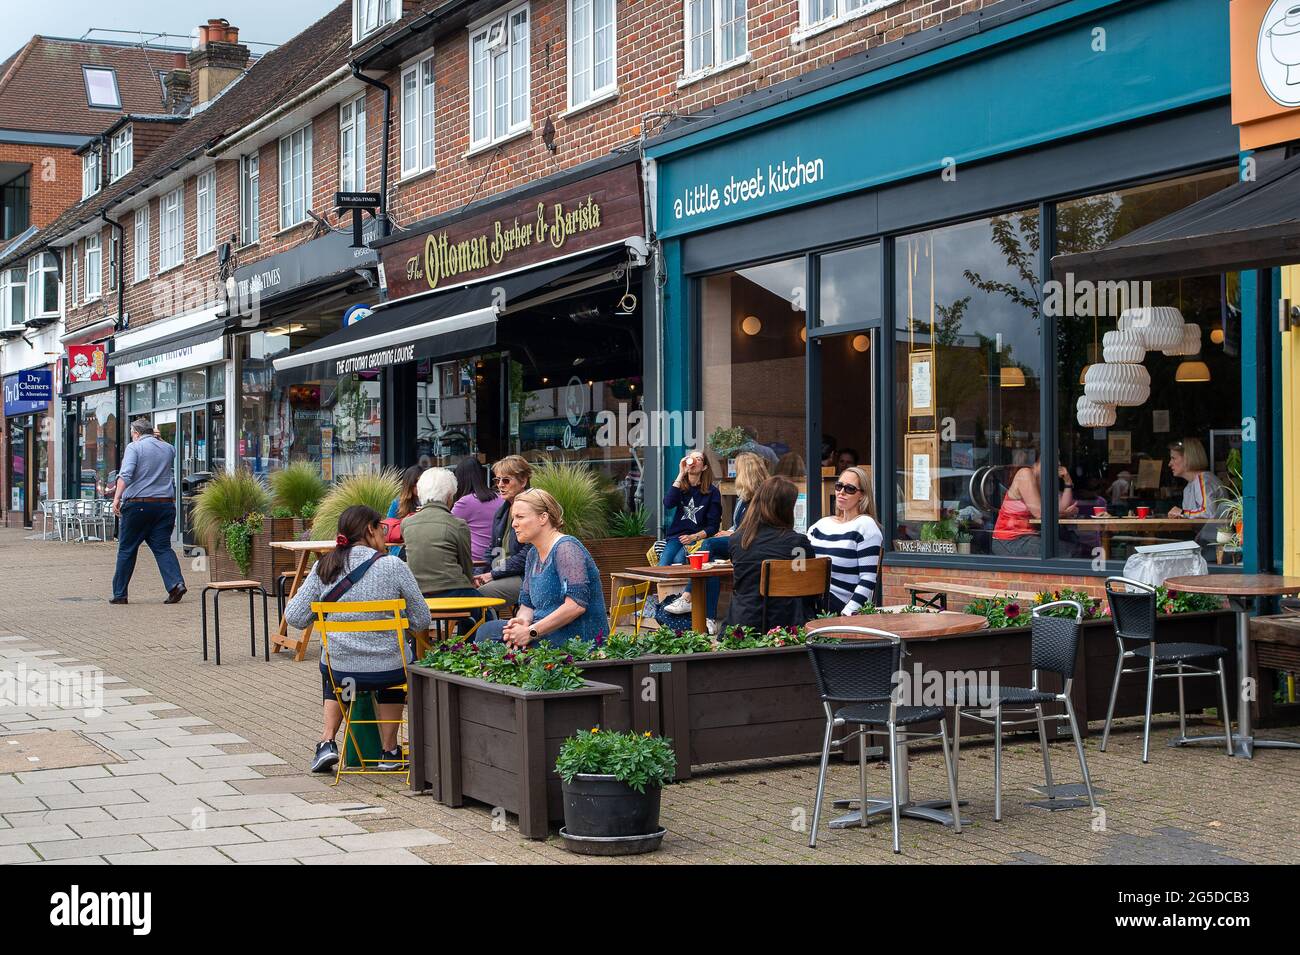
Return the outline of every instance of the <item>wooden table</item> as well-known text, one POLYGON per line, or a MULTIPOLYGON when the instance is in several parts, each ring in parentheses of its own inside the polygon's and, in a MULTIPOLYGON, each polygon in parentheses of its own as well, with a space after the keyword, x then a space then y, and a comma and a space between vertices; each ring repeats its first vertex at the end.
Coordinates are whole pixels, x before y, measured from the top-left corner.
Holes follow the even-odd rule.
MULTIPOLYGON (((1212 574, 1168 578, 1163 584, 1171 590, 1226 596, 1237 618, 1237 669, 1239 686, 1238 701, 1238 728, 1233 737, 1233 756, 1252 759, 1254 747, 1300 749, 1300 743, 1290 741, 1255 739, 1252 733, 1251 694, 1247 693, 1249 674, 1249 617, 1258 598, 1265 596, 1279 596, 1300 593, 1300 577, 1257 574, 1212 574)), ((1221 737, 1180 737, 1170 740, 1170 745, 1178 746, 1209 741, 1222 743, 1221 737)), ((1224 714, 1225 722, 1230 714, 1224 714)))
MULTIPOLYGON (((1100 532, 1101 555, 1103 560, 1109 560, 1111 536, 1118 532, 1129 533, 1146 538, 1150 543, 1158 542, 1158 534, 1185 531, 1193 527, 1198 533, 1205 526, 1227 524, 1226 520, 1217 518, 1095 517, 1076 517, 1072 518, 1060 518, 1058 522, 1061 526, 1080 528, 1090 527, 1100 532)), ((1036 525, 1040 521, 1034 520, 1030 522, 1036 525)))
MULTIPOLYGON (((710 578, 721 577, 731 578, 734 569, 731 563, 714 566, 708 566, 697 570, 686 564, 634 567, 626 568, 627 573, 641 575, 656 579, 693 581, 698 579, 706 581, 710 578)), ((699 599, 692 599, 692 630, 698 633, 707 634, 707 602, 700 593, 699 599)))
MULTIPOLYGON (((944 611, 933 613, 884 613, 815 619, 806 624, 807 631, 832 630, 842 627, 863 627, 891 633, 905 640, 955 637, 987 628, 987 620, 984 616, 944 611)), ((901 739, 896 746, 894 757, 901 769, 898 797, 901 815, 951 826, 953 821, 949 799, 916 802, 911 800, 908 769, 908 743, 901 739)), ((891 811, 891 802, 885 798, 868 800, 865 819, 861 808, 829 822, 830 828, 865 827, 870 816, 891 811)), ((844 633, 844 639, 874 639, 869 635, 844 633)))
MULTIPOLYGON (((286 598, 286 611, 288 603, 297 592, 308 573, 307 565, 312 554, 318 555, 334 548, 337 543, 333 540, 326 541, 299 541, 271 542, 269 547, 294 553, 298 556, 294 574, 286 598)), ((273 652, 278 653, 283 649, 293 649, 295 661, 303 661, 305 654, 315 622, 309 622, 299 637, 293 638, 288 635, 288 623, 286 618, 282 616, 276 633, 271 639, 273 652)))

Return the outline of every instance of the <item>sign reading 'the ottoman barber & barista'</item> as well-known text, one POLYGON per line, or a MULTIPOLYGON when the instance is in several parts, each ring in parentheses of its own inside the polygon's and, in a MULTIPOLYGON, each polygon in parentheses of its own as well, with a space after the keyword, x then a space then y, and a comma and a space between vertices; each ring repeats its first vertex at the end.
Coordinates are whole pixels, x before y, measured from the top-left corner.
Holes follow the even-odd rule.
POLYGON ((631 163, 461 219, 455 219, 442 226, 381 248, 390 299, 462 286, 501 273, 535 265, 644 234, 638 165, 631 163))

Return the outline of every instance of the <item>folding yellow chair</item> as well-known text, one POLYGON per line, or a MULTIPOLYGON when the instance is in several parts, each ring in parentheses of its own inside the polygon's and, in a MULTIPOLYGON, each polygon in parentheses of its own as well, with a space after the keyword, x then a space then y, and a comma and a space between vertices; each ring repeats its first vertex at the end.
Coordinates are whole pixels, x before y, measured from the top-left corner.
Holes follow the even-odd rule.
POLYGON ((630 612, 634 619, 634 636, 639 636, 639 631, 642 624, 642 614, 647 602, 651 586, 657 582, 658 578, 618 572, 610 574, 611 582, 611 596, 608 632, 613 635, 622 618, 630 612))
MULTIPOLYGON (((374 633, 387 632, 395 634, 405 679, 401 684, 385 688, 408 691, 409 675, 407 668, 405 632, 410 624, 401 612, 407 608, 405 599, 371 601, 313 602, 310 607, 316 615, 316 630, 322 643, 322 656, 334 695, 343 713, 344 751, 337 764, 336 777, 333 785, 337 785, 343 774, 368 775, 404 775, 409 786, 410 765, 408 741, 402 739, 402 728, 408 723, 405 718, 394 720, 379 720, 376 702, 376 719, 353 721, 352 709, 358 688, 348 685, 340 685, 334 676, 329 651, 329 642, 333 635, 343 633, 374 633), (352 726, 392 724, 399 726, 397 742, 407 766, 405 770, 366 769, 366 763, 379 763, 380 759, 363 757, 360 743, 352 733, 352 726), (365 620, 345 621, 327 619, 327 614, 381 613, 392 615, 365 620), (344 769, 349 742, 361 763, 360 769, 344 769)), ((363 691, 368 692, 376 688, 368 687, 363 691)))

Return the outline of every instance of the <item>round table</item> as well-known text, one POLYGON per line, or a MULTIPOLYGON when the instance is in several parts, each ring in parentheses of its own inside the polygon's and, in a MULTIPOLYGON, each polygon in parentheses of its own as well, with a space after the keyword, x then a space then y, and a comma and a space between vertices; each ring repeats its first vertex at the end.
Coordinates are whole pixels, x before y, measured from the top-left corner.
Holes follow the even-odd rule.
MULTIPOLYGON (((810 632, 850 627, 868 628, 894 634, 904 641, 956 637, 986 628, 987 619, 979 615, 944 611, 913 613, 883 613, 813 619, 804 626, 810 632)), ((910 795, 907 741, 900 741, 895 748, 895 757, 901 767, 899 799, 901 815, 951 826, 953 822, 949 800, 912 801, 910 795)), ((830 828, 865 827, 870 816, 892 811, 889 799, 869 799, 865 817, 860 809, 833 820, 829 824, 830 828)), ((842 638, 869 640, 874 637, 864 634, 843 633, 842 638)), ((836 800, 835 805, 848 805, 859 800, 836 800)), ((969 821, 962 819, 963 826, 969 821)))
MULTIPOLYGON (((1171 590, 1212 595, 1226 596, 1237 620, 1238 728, 1233 737, 1233 755, 1242 758, 1253 758, 1253 748, 1300 748, 1300 743, 1290 741, 1254 739, 1252 732, 1251 700, 1246 691, 1249 674, 1249 617, 1258 598, 1266 596, 1283 596, 1300 592, 1300 577, 1259 574, 1214 574, 1172 577, 1165 580, 1164 585, 1171 590)), ((1208 742, 1222 744, 1221 736, 1184 737, 1179 736, 1169 742, 1175 746, 1208 742)), ((1225 722, 1230 714, 1224 714, 1225 722)))
MULTIPOLYGON (((426 602, 432 614, 454 614, 458 616, 470 616, 471 612, 477 610, 484 610, 504 605, 506 601, 502 598, 478 597, 426 597, 426 602)), ((467 641, 482 623, 484 616, 480 615, 479 619, 464 637, 467 641)), ((442 636, 446 636, 445 631, 442 636)))

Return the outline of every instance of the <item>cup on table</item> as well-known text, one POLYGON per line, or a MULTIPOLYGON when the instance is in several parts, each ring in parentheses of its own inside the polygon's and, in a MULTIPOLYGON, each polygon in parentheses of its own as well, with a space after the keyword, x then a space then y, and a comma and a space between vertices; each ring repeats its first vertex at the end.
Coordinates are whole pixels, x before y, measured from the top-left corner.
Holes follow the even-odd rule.
POLYGON ((1108 509, 1103 506, 1093 506, 1093 517, 1104 517, 1108 516, 1108 509))
POLYGON ((707 558, 707 553, 702 551, 688 555, 689 563, 692 569, 699 570, 703 569, 704 564, 707 558))
POLYGON ((1146 506, 1140 506, 1136 508, 1137 517, 1140 519, 1144 519, 1150 516, 1150 508, 1146 506))

